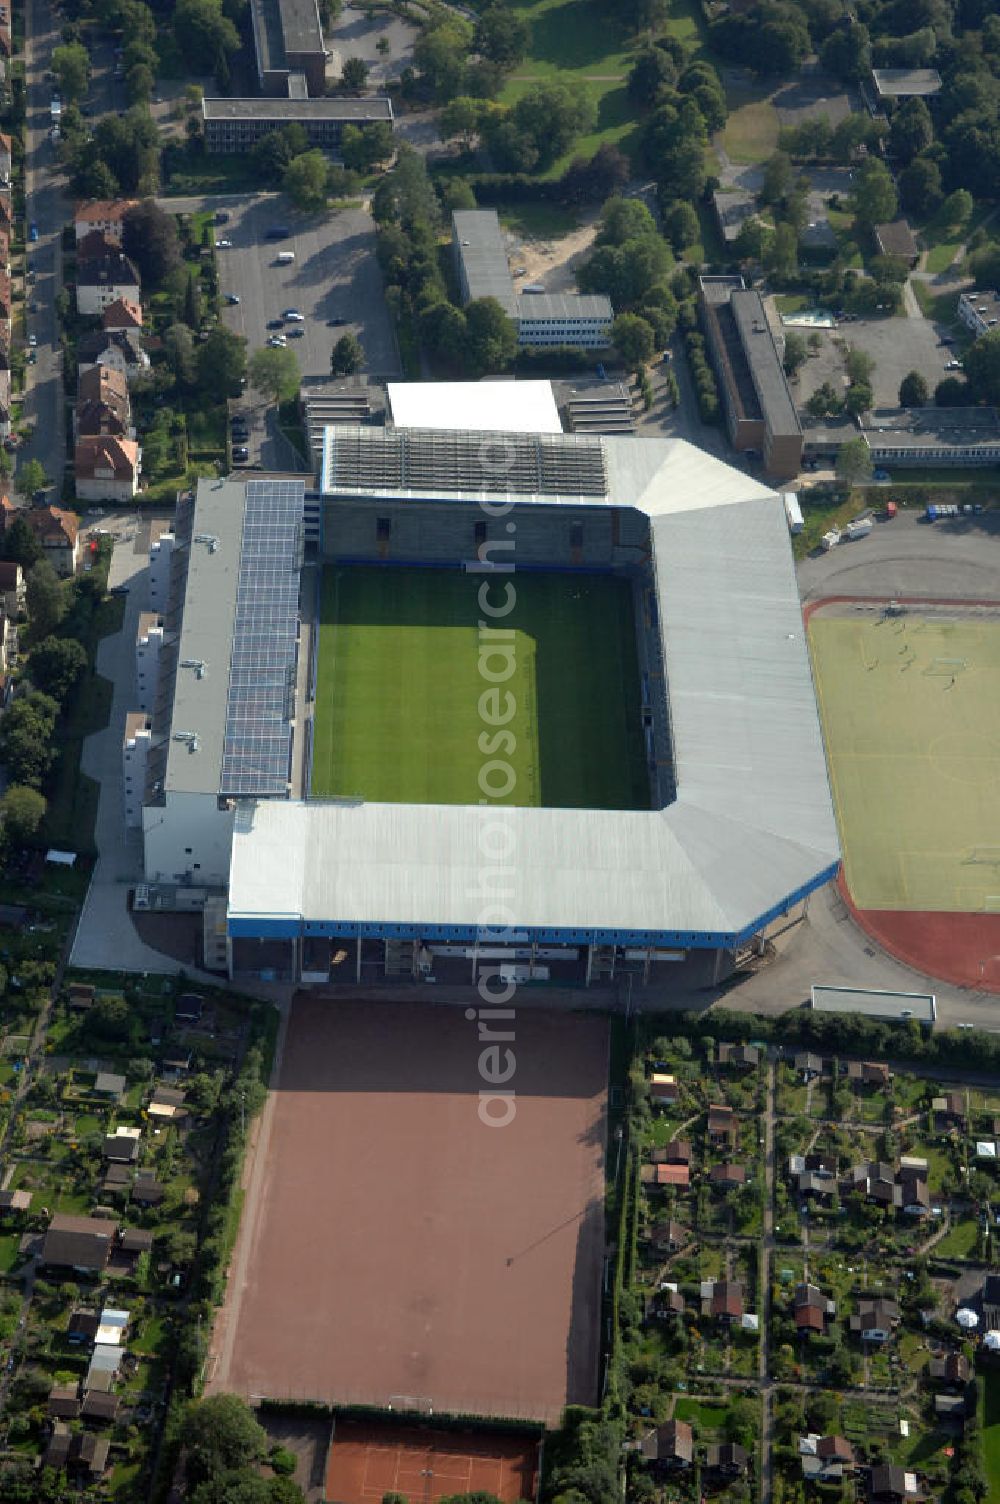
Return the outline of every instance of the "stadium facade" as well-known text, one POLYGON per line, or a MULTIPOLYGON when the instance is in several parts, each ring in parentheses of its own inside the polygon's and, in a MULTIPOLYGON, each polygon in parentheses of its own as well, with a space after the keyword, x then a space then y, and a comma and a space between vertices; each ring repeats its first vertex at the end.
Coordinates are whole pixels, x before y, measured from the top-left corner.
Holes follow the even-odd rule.
POLYGON ((783 508, 774 492, 682 441, 337 426, 326 430, 319 494, 307 499, 302 481, 201 482, 153 563, 173 665, 164 664, 152 716, 143 818, 147 882, 227 888, 229 973, 323 985, 430 977, 467 981, 482 959, 511 979, 598 982, 637 966, 647 979, 677 960, 701 954, 715 980, 729 971, 739 950, 837 872, 839 848, 811 674, 783 508), (629 810, 508 807, 485 797, 479 805, 395 804, 309 797, 314 653, 300 650, 317 595, 315 561, 398 568, 403 591, 406 565, 464 569, 487 614, 519 570, 613 573, 629 579, 633 594, 650 808, 629 810))

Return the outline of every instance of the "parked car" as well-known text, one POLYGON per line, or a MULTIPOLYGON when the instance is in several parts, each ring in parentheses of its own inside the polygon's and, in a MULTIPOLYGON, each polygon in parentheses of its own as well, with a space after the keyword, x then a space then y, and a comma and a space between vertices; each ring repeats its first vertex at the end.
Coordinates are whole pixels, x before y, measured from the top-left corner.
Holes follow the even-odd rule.
POLYGON ((946 362, 945 369, 950 370, 957 370, 962 369, 962 362, 957 359, 951 359, 946 362))
POLYGON ((299 339, 303 338, 305 332, 303 328, 297 327, 288 332, 288 338, 299 339))
POLYGON ((284 318, 273 318, 267 322, 266 327, 271 330, 282 329, 284 322, 284 318))
POLYGON ((305 317, 298 309, 292 308, 284 310, 283 318, 288 321, 293 322, 305 322, 305 317))
POLYGON ((225 211, 216 211, 214 218, 214 223, 217 225, 224 225, 228 223, 230 218, 229 213, 225 211))
POLYGON ((335 317, 327 320, 327 327, 340 327, 346 324, 347 320, 341 317, 335 317))
POLYGON ((228 306, 238 306, 241 300, 239 296, 232 293, 227 293, 225 296, 225 301, 228 306))
POLYGON ((34 349, 37 345, 37 336, 32 332, 28 337, 28 344, 29 348, 34 349))
POLYGON ((37 242, 39 238, 39 230, 36 222, 31 222, 29 229, 29 240, 32 242, 37 242))
POLYGON ((234 446, 232 453, 234 461, 239 462, 244 462, 249 460, 249 449, 245 446, 234 446))
POLYGON ((227 249, 232 248, 232 242, 227 238, 220 238, 215 241, 216 248, 221 249, 227 249))
POLYGON ((889 472, 883 469, 873 469, 872 479, 877 482, 887 482, 891 479, 889 472))
POLYGON ((273 335, 267 339, 267 345, 272 348, 284 348, 287 344, 287 337, 283 335, 273 335))

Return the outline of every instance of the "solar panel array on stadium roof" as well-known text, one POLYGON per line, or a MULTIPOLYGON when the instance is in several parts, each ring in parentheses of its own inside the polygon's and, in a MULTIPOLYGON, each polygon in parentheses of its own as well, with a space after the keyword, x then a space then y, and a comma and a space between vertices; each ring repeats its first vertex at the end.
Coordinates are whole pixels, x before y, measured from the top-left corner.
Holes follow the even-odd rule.
POLYGON ((291 770, 291 718, 294 712, 299 586, 303 538, 303 481, 256 481, 247 483, 220 788, 222 796, 287 796, 291 770))
POLYGON ((442 492, 606 497, 607 493, 604 453, 599 440, 589 437, 391 429, 368 429, 344 426, 333 429, 326 485, 333 490, 364 490, 442 492))

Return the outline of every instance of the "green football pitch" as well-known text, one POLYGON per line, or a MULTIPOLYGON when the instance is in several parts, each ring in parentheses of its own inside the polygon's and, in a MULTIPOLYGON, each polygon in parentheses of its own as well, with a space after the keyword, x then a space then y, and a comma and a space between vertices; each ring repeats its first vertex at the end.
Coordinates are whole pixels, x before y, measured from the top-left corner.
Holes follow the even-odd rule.
MULTIPOLYGON (((627 581, 610 577, 524 573, 492 579, 490 602, 503 604, 506 579, 515 587, 512 612, 490 625, 511 630, 513 675, 496 686, 481 674, 478 593, 483 577, 450 570, 326 566, 323 576, 311 785, 312 796, 360 796, 372 801, 415 803, 477 803, 485 796, 492 802, 529 806, 627 808, 649 807, 649 791, 639 713, 640 693, 631 592, 627 581), (501 729, 484 721, 479 700, 487 693, 486 713, 492 715, 495 688, 501 716, 510 710, 505 691, 516 701, 503 741, 491 748, 482 737, 501 738, 501 729), (503 769, 483 770, 490 761, 509 765, 514 782, 508 794, 496 796, 510 778, 503 769)), ((482 665, 491 673, 505 672, 506 664, 495 656, 482 665)))
POLYGON ((988 619, 944 620, 909 614, 884 619, 812 617, 809 638, 849 890, 858 908, 968 912, 1000 912, 1000 824, 997 813, 1000 790, 1000 622, 988 619))

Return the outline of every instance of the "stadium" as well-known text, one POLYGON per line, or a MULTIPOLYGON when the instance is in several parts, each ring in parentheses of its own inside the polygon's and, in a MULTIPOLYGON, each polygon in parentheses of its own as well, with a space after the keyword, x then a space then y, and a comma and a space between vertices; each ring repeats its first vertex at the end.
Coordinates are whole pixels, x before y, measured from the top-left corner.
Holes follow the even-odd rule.
POLYGON ((177 645, 174 670, 161 675, 151 732, 142 817, 148 883, 226 887, 229 974, 329 987, 406 980, 469 983, 483 962, 509 982, 608 983, 624 969, 650 981, 688 960, 704 980, 719 981, 766 926, 836 874, 840 852, 783 507, 771 490, 680 440, 336 425, 324 430, 320 489, 307 497, 301 480, 205 481, 181 507, 165 548, 163 608, 177 645))

